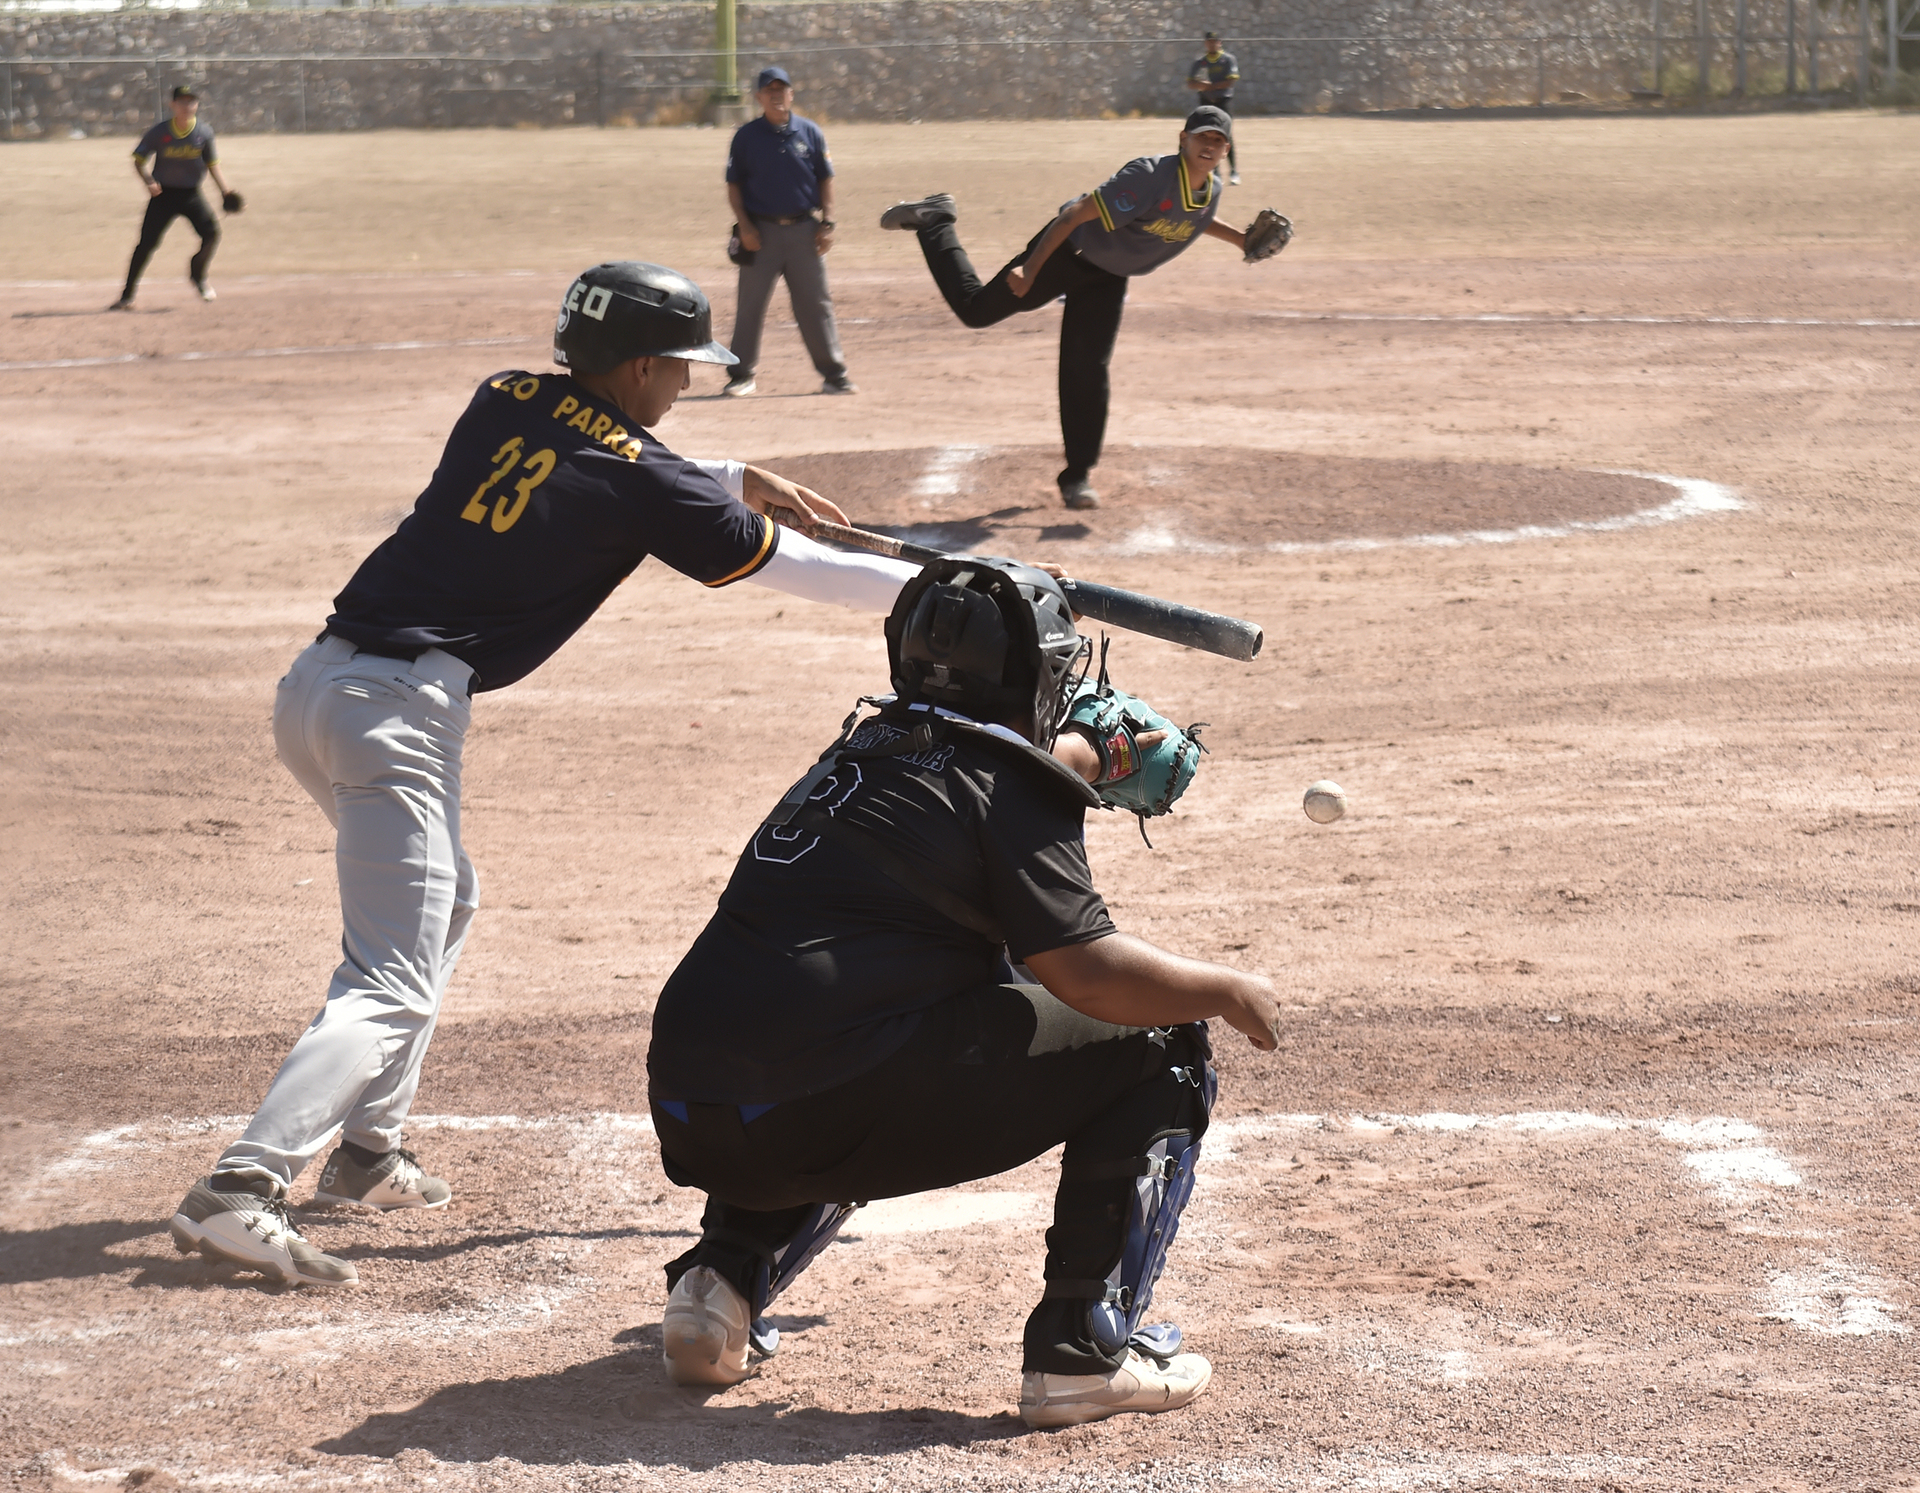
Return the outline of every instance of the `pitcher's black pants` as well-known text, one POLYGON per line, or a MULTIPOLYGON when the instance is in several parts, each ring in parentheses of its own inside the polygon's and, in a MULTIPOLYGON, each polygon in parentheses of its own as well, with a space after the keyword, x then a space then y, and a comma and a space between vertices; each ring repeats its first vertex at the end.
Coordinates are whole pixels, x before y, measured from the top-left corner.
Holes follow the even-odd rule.
POLYGON ((200 237, 200 248, 190 261, 190 275, 196 285, 204 283, 221 232, 217 219, 197 188, 163 188, 158 195, 150 198, 143 221, 140 240, 133 253, 122 298, 131 300, 146 267, 175 217, 185 217, 200 237))
MULTIPOLYGON (((1172 1130, 1203 1134, 1208 1116, 1197 1083, 1172 1071, 1204 1066, 1209 1052, 1204 1024, 1177 1027, 1170 1034, 1110 1025, 1079 1014, 1037 986, 993 984, 967 990, 926 1011, 910 1040, 888 1060, 850 1082, 744 1120, 737 1105, 687 1104, 684 1123, 655 1102, 652 1111, 669 1180, 708 1192, 701 1243, 666 1267, 670 1287, 694 1265, 708 1265, 749 1295, 761 1255, 737 1239, 758 1240, 769 1253, 786 1243, 814 1205, 917 1194, 1004 1172, 1064 1142, 1066 1147, 1044 1259, 1047 1279, 1104 1279, 1119 1261, 1133 1178, 1075 1176, 1092 1165, 1141 1157, 1154 1140, 1172 1130)), ((1106 1372, 1120 1361, 1092 1341, 1086 1299, 1043 1299, 1026 1321, 1023 1368, 1077 1374, 1106 1372)))
POLYGON ((959 241, 955 224, 948 222, 919 229, 918 238, 937 287, 960 320, 970 328, 985 328, 1020 312, 1039 310, 1064 295, 1058 374, 1058 396, 1066 463, 1059 482, 1085 480, 1100 458, 1108 414, 1110 390, 1109 366, 1127 295, 1127 279, 1086 261, 1068 242, 1057 249, 1042 268, 1038 281, 1024 296, 1016 296, 1006 282, 1009 270, 1024 263, 1037 247, 1045 228, 990 281, 983 284, 959 241))

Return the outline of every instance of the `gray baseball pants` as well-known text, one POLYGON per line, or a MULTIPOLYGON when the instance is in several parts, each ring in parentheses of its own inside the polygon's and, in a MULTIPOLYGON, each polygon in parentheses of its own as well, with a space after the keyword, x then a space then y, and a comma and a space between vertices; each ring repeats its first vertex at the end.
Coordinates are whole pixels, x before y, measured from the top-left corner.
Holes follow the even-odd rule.
POLYGON ((752 376, 759 360, 764 320, 776 281, 785 278, 794 315, 811 360, 824 379, 839 379, 848 373, 838 338, 824 260, 815 247, 817 224, 809 218, 785 226, 763 219, 755 223, 762 241, 751 265, 740 266, 735 324, 730 349, 739 361, 727 374, 735 382, 752 376))
POLYGON ((477 879, 460 842, 460 760, 470 713, 468 665, 436 648, 411 661, 359 653, 351 642, 329 635, 303 651, 279 685, 273 719, 279 757, 337 828, 335 855, 344 927, 343 954, 323 1006, 285 1060, 243 1136, 222 1155, 214 1170, 270 1180, 282 1191, 336 1135, 378 1153, 398 1147, 439 1009, 477 905, 477 879))

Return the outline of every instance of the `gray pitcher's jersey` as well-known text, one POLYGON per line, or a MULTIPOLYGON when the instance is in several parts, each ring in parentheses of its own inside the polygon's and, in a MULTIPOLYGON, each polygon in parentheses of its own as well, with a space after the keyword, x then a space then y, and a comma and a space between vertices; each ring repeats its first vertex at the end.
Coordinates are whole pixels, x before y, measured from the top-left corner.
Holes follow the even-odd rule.
POLYGON ((1184 159, 1178 153, 1137 159, 1126 164, 1093 194, 1100 217, 1077 228, 1069 239, 1085 259, 1112 273, 1127 276, 1146 274, 1178 255, 1215 220, 1221 187, 1219 175, 1210 173, 1197 192, 1190 186, 1184 159))

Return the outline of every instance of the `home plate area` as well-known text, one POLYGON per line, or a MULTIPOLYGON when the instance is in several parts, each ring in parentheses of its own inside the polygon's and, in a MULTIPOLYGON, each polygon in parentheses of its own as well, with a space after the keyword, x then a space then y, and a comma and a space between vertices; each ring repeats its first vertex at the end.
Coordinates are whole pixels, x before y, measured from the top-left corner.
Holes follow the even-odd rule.
POLYGON ((18 1469, 50 1486, 121 1484, 130 1473, 225 1484, 847 1488, 1381 1488, 1669 1486, 1738 1456, 1759 1391, 1808 1353, 1824 1361, 1907 1332, 1906 1303, 1817 1188, 1818 1164, 1735 1117, 1528 1112, 1498 1115, 1244 1114, 1217 1122, 1151 1318, 1176 1320, 1217 1369, 1212 1391, 1188 1411, 1032 1436, 1014 1418, 1021 1325, 1036 1294, 1057 1154, 962 1189, 871 1203, 775 1307, 781 1351, 744 1385, 709 1395, 670 1387, 659 1361, 660 1266, 696 1237, 699 1199, 665 1181, 645 1116, 417 1116, 410 1140, 457 1187, 454 1207, 437 1215, 297 1214, 311 1239, 358 1264, 362 1286, 343 1292, 281 1289, 174 1254, 163 1227, 170 1203, 244 1121, 232 1116, 127 1125, 51 1148, 8 1195, 0 1365, 37 1422, 59 1424, 62 1444, 18 1469), (1678 1437, 1701 1458, 1686 1475, 1637 1443, 1678 1437))

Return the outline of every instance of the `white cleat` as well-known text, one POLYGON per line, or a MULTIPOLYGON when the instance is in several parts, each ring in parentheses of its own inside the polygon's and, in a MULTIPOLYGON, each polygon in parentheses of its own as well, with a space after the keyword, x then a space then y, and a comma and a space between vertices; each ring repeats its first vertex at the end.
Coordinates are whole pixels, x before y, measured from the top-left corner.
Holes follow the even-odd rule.
POLYGON ((204 281, 195 281, 195 288, 202 302, 214 302, 217 298, 217 291, 204 281))
POLYGON ((737 1384, 749 1376, 747 1359, 750 1312, 742 1293, 710 1267, 696 1266, 684 1274, 671 1292, 663 1316, 663 1350, 668 1375, 675 1384, 722 1386, 737 1384))
POLYGON ((283 1200, 264 1198, 252 1192, 213 1191, 207 1178, 196 1183, 180 1204, 168 1227, 177 1251, 184 1253, 200 1252, 207 1259, 266 1274, 288 1285, 345 1286, 357 1284, 357 1270, 352 1263, 328 1256, 307 1242, 291 1222, 283 1200))
POLYGON ((440 1209, 451 1203, 451 1187, 442 1179, 426 1175, 411 1152, 402 1147, 386 1154, 373 1168, 362 1167, 342 1150, 337 1148, 324 1167, 310 1206, 354 1208, 381 1211, 400 1209, 440 1209))
POLYGON ((1019 1413, 1028 1428, 1043 1429, 1078 1425, 1128 1412, 1159 1413, 1183 1407, 1205 1390, 1212 1376, 1209 1360, 1197 1354, 1178 1354, 1165 1364, 1130 1349, 1120 1366, 1107 1375, 1069 1375, 1029 1371, 1023 1374, 1019 1413))

